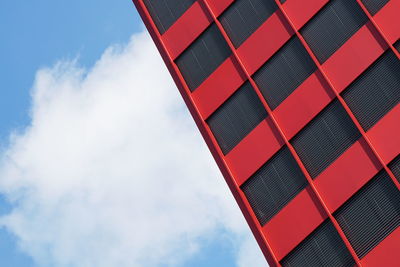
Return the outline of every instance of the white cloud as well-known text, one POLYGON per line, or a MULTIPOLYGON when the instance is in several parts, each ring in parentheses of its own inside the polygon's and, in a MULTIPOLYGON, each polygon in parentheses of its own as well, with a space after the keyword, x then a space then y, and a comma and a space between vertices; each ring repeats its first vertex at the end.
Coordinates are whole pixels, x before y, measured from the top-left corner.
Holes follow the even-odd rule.
POLYGON ((16 235, 21 248, 41 266, 146 266, 175 265, 183 262, 201 249, 202 240, 211 240, 222 231, 229 233, 238 244, 237 261, 239 266, 262 265, 264 261, 232 197, 183 103, 152 42, 145 32, 133 36, 128 45, 110 47, 91 70, 79 68, 77 62, 62 62, 51 68, 38 71, 32 93, 32 123, 23 132, 14 134, 11 138, 11 143, 2 156, 0 164, 0 189, 14 205, 11 213, 0 218, 0 224, 16 235))

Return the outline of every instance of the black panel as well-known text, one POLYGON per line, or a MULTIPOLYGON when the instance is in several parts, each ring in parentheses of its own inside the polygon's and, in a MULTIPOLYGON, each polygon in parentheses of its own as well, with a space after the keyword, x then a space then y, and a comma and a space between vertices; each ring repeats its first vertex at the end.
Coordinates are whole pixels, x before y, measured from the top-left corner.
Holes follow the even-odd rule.
POLYGON ((374 125, 386 114, 400 102, 400 61, 393 52, 390 50, 383 55, 350 85, 343 93, 343 97, 355 116, 366 131, 374 125))
POLYGON ((398 155, 389 165, 390 170, 392 171, 394 175, 400 183, 400 155, 398 155))
POLYGON ((236 48, 240 46, 263 22, 267 20, 278 8, 274 0, 237 0, 221 15, 220 20, 232 42, 236 48))
POLYGON ((323 63, 335 52, 355 33, 367 22, 368 18, 356 1, 357 0, 332 0, 309 22, 301 29, 301 33, 320 62, 323 63))
POLYGON ((338 100, 335 100, 319 114, 302 130, 293 138, 292 143, 298 154, 312 178, 315 178, 356 141, 362 136, 338 100))
POLYGON ((220 107, 206 120, 217 141, 223 153, 226 154, 230 151, 246 136, 264 119, 268 116, 260 100, 250 84, 247 82, 240 88, 220 107))
POLYGON ((222 64, 225 59, 229 57, 231 50, 217 27, 214 23, 197 39, 176 59, 176 63, 182 74, 190 90, 193 91, 222 64))
POLYGON ((316 70, 316 66, 300 41, 297 37, 293 37, 269 60, 255 74, 253 78, 262 92, 267 102, 272 109, 274 109, 284 100, 305 80, 316 70))
POLYGON ((355 264, 354 260, 333 225, 329 220, 326 220, 312 233, 281 261, 281 265, 285 267, 353 267, 355 264))
POLYGON ((143 1, 147 8, 161 35, 168 29, 177 21, 179 17, 183 15, 184 13, 196 0, 143 0, 143 1))
POLYGON ((357 254, 361 258, 364 256, 400 225, 400 193, 391 180, 386 172, 381 171, 366 185, 341 207, 334 215, 357 254))
POLYGON ((280 1, 282 4, 286 2, 288 0, 280 0, 280 1))
POLYGON ((400 40, 398 40, 394 45, 394 46, 400 53, 400 40))
POLYGON ((285 146, 279 151, 252 176, 243 184, 242 189, 248 200, 261 225, 263 225, 267 222, 293 199, 300 191, 306 187, 307 181, 298 165, 287 147, 285 146))
POLYGON ((362 0, 362 2, 370 13, 372 14, 370 15, 375 15, 383 6, 389 2, 389 0, 362 0))

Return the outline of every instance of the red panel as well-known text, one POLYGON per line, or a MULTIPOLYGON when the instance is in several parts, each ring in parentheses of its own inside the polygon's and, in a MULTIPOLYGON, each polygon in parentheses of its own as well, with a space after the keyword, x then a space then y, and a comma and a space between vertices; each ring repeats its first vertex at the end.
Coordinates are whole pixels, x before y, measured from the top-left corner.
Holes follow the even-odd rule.
POLYGON ((269 116, 267 119, 263 121, 230 152, 226 157, 226 161, 239 187, 272 156, 283 146, 284 142, 280 137, 269 116))
POLYGON ((251 75, 260 67, 294 34, 287 23, 282 16, 283 16, 281 12, 277 11, 270 17, 236 50, 238 54, 249 74, 251 75))
POLYGON ((199 2, 195 2, 169 29, 161 36, 162 40, 167 48, 171 58, 174 60, 212 23, 212 19, 203 9, 199 2))
POLYGON ((221 104, 241 86, 246 79, 245 75, 241 73, 239 68, 233 56, 231 56, 212 73, 192 94, 193 99, 200 112, 203 119, 207 119, 221 104))
POLYGON ((377 267, 381 266, 388 267, 396 267, 400 266, 399 252, 400 236, 400 227, 399 227, 387 237, 363 258, 361 261, 363 267, 377 267))
POLYGON ((354 144, 331 165, 316 178, 315 183, 318 191, 322 196, 331 213, 332 213, 356 192, 374 176, 383 167, 376 158, 366 142, 362 137, 361 139, 354 144))
POLYGON ((287 98, 274 110, 274 114, 278 122, 288 139, 290 139, 300 130, 329 103, 335 96, 324 79, 319 71, 317 71, 307 79, 287 98))
POLYGON ((294 27, 298 30, 309 20, 330 0, 306 0, 308 1, 300 0, 287 0, 283 5, 283 9, 293 23, 294 27))
POLYGON ((208 0, 208 2, 214 14, 218 17, 230 4, 234 2, 234 0, 208 0))
POLYGON ((318 201, 314 196, 311 189, 308 187, 298 194, 283 210, 271 219, 263 228, 263 232, 268 239, 271 246, 278 260, 280 260, 285 256, 327 218, 327 216, 322 209, 318 205, 318 201))
POLYGON ((394 108, 387 114, 375 125, 367 132, 367 135, 372 144, 386 165, 400 153, 400 104, 396 104, 398 105, 394 108))
POLYGON ((337 51, 322 65, 323 70, 328 76, 332 84, 339 93, 342 91, 365 70, 386 50, 387 45, 380 41, 377 31, 373 28, 372 24, 368 22, 337 51))
POLYGON ((399 17, 400 7, 400 0, 391 0, 373 17, 378 26, 381 30, 389 42, 393 43, 400 38, 400 21, 399 17))

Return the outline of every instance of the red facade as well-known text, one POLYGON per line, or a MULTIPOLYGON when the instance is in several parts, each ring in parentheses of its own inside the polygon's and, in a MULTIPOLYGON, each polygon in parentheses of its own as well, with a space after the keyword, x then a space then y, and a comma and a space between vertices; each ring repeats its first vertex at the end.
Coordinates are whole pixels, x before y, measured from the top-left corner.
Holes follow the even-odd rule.
POLYGON ((400 0, 151 0, 133 0, 236 200, 240 207, 270 266, 400 266, 400 261, 396 253, 400 247, 400 54, 400 0))

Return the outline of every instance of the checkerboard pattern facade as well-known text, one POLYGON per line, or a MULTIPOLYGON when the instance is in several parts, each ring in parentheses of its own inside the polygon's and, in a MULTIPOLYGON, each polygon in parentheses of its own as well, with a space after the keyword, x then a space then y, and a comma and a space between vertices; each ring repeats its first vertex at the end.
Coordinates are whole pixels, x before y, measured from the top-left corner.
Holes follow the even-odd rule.
POLYGON ((400 266, 398 251, 400 244, 400 46, 400 0, 133 0, 171 74, 270 266, 400 266))

